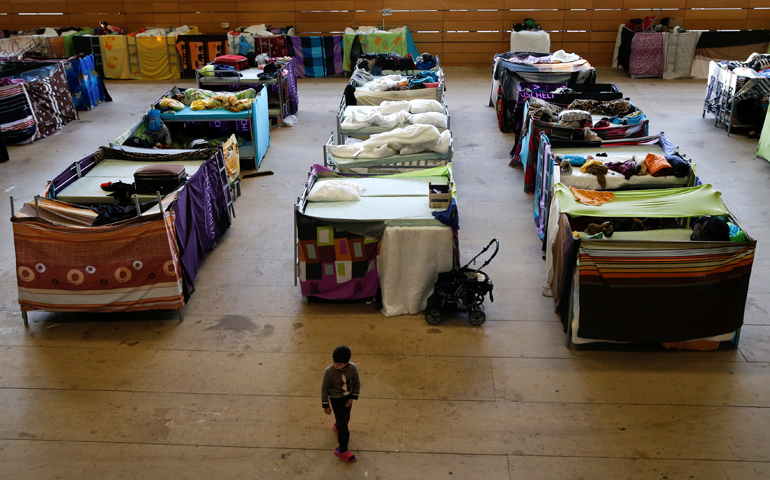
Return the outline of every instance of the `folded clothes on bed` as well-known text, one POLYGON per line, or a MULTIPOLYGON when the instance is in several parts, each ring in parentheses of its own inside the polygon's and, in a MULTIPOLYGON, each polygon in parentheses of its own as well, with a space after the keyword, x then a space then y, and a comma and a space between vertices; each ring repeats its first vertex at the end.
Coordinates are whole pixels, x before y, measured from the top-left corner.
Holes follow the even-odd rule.
POLYGON ((451 133, 447 130, 441 132, 433 125, 411 125, 403 128, 398 128, 391 131, 373 135, 368 139, 354 145, 331 145, 327 147, 329 152, 336 157, 357 158, 383 158, 398 154, 405 155, 429 151, 446 154, 451 146, 451 133))

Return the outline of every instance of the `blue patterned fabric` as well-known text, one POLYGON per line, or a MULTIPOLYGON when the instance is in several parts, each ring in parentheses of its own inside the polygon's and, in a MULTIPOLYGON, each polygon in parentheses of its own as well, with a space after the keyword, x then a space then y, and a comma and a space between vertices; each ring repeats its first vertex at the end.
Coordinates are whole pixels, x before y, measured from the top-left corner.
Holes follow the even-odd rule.
POLYGON ((296 60, 297 77, 322 77, 342 73, 343 69, 343 62, 342 35, 334 36, 290 37, 296 60))
POLYGON ((92 109, 104 101, 108 101, 106 91, 96 71, 94 59, 94 54, 90 55, 64 63, 65 71, 67 78, 67 82, 72 96, 73 102, 77 110, 82 111, 86 111, 92 109))

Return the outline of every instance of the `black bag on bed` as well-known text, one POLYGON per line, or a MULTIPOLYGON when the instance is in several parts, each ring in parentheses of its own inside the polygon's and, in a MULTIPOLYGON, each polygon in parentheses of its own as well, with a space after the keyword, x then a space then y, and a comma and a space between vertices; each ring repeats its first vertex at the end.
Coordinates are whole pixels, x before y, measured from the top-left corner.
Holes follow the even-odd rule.
POLYGON ((180 186, 187 178, 185 166, 176 164, 159 164, 155 165, 150 165, 140 168, 134 172, 134 177, 137 194, 154 194, 157 192, 164 194, 171 192, 180 186))

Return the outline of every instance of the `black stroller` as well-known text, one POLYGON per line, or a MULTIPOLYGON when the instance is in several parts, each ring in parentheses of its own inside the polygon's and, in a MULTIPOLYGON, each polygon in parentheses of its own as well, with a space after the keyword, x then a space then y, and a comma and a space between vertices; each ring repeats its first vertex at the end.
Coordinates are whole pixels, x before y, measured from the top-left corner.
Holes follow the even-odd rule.
POLYGON ((499 248, 499 243, 497 239, 493 239, 484 249, 463 267, 446 272, 439 273, 437 282, 434 287, 434 292, 428 300, 428 307, 425 312, 425 319, 430 324, 437 324, 441 321, 443 308, 447 305, 452 304, 461 312, 469 312, 469 322, 474 325, 482 325, 486 319, 483 309, 484 298, 488 293, 492 302, 494 301, 492 293, 493 285, 490 279, 481 269, 489 265, 498 252, 499 248), (487 251, 495 243, 495 250, 482 266, 474 270, 468 266, 487 251))

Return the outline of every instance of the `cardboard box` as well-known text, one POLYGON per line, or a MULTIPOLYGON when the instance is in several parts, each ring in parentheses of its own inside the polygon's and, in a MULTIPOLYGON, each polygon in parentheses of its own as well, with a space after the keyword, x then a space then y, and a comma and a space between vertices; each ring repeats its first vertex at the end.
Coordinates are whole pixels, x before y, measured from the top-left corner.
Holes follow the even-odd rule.
POLYGON ((452 198, 451 188, 450 183, 442 184, 435 184, 429 183, 429 208, 440 208, 444 209, 448 208, 452 198))

